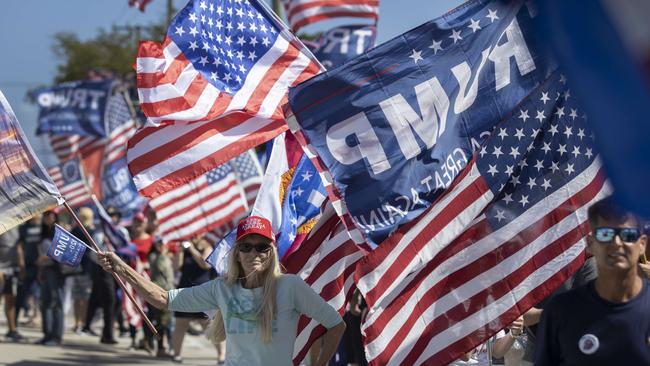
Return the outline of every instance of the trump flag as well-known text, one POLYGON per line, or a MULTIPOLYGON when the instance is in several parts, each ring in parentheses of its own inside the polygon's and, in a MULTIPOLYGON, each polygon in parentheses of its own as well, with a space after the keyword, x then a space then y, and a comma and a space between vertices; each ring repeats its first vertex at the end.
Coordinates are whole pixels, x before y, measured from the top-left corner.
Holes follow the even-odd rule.
POLYGON ((51 258, 57 262, 73 267, 75 267, 79 265, 82 259, 86 249, 85 243, 58 225, 55 225, 55 234, 47 254, 51 258))
POLYGON ((295 117, 287 120, 302 145, 308 146, 313 163, 324 176, 330 198, 356 243, 379 244, 398 227, 417 217, 450 185, 497 123, 512 113, 520 113, 514 108, 553 70, 531 26, 534 12, 521 2, 476 2, 461 6, 447 15, 424 24, 356 58, 333 70, 315 77, 290 90, 289 102, 295 117))

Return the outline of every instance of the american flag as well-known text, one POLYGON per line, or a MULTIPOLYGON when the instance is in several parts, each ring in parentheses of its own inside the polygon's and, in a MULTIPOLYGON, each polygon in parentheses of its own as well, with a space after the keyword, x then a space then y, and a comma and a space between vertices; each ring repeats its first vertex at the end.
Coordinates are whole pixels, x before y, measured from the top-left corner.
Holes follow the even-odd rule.
POLYGON ((101 203, 94 196, 90 196, 93 202, 97 211, 100 225, 110 244, 115 248, 122 248, 126 247, 131 243, 127 233, 122 231, 114 224, 112 219, 106 211, 101 203))
POLYGON ((237 217, 233 220, 222 225, 204 234, 204 238, 211 243, 218 243, 230 233, 236 227, 239 220, 245 216, 245 214, 241 214, 243 215, 237 217))
POLYGON ((378 19, 379 7, 379 0, 283 0, 284 5, 291 28, 295 31, 297 31, 306 25, 333 18, 342 17, 356 17, 378 19))
POLYGON ((147 125, 130 140, 128 153, 129 167, 139 191, 145 196, 154 197, 193 179, 249 149, 272 138, 287 129, 281 107, 287 96, 288 88, 320 72, 320 65, 307 49, 267 8, 263 1, 255 0, 193 0, 174 19, 163 44, 148 42, 141 43, 137 61, 137 79, 140 107, 148 118, 147 125))
POLYGON ((128 3, 130 7, 137 7, 140 11, 144 12, 145 11, 145 7, 152 1, 150 0, 129 0, 128 3))
POLYGON ((104 165, 108 165, 126 156, 128 138, 132 137, 136 130, 136 122, 132 115, 131 111, 128 106, 125 94, 121 93, 117 93, 110 97, 107 103, 106 112, 106 122, 108 137, 104 154, 104 165))
POLYGON ((243 192, 230 165, 226 164, 212 170, 193 181, 152 199, 149 204, 155 211, 159 226, 159 233, 165 241, 178 241, 185 240, 197 235, 203 234, 230 222, 247 211, 243 192))
POLYGON ((48 168, 48 173, 51 177, 61 193, 71 207, 75 208, 90 204, 92 200, 90 193, 84 181, 84 177, 80 163, 79 158, 73 158, 55 167, 48 168))
POLYGON ((237 176, 238 181, 245 194, 247 205, 248 208, 252 207, 257 197, 258 192, 262 182, 263 172, 256 154, 253 150, 249 150, 230 161, 230 162, 237 176))
MULTIPOLYGON (((330 204, 328 204, 317 225, 296 252, 292 253, 285 263, 287 272, 297 274, 337 311, 343 316, 348 301, 354 290, 354 274, 356 263, 366 253, 352 242, 339 218, 330 204)), ((325 332, 325 328, 309 318, 302 316, 299 320, 293 358, 295 365, 299 364, 303 360, 314 341, 325 332)))
MULTIPOLYGON (((122 301, 121 306, 128 324, 133 326, 137 329, 141 327, 143 320, 135 305, 130 300, 127 296, 122 296, 122 301)), ((142 276, 147 279, 150 279, 142 263, 138 257, 135 255, 126 259, 126 262, 142 276)), ((140 308, 144 308, 146 304, 140 297, 136 291, 127 280, 124 282, 124 290, 131 294, 140 307, 140 308)))
POLYGON ((104 146, 105 143, 103 138, 92 136, 68 135, 50 135, 49 138, 52 149, 60 162, 64 162, 70 159, 80 156, 82 157, 90 155, 97 151, 101 150, 104 146))
POLYGON ((401 228, 359 263, 357 270, 357 285, 368 303, 370 311, 363 325, 367 355, 371 365, 430 365, 447 364, 509 324, 522 313, 545 297, 581 265, 584 259, 585 239, 588 232, 587 207, 610 193, 585 117, 574 101, 563 77, 554 73, 512 112, 511 116, 493 130, 491 136, 443 195, 417 219, 401 228))

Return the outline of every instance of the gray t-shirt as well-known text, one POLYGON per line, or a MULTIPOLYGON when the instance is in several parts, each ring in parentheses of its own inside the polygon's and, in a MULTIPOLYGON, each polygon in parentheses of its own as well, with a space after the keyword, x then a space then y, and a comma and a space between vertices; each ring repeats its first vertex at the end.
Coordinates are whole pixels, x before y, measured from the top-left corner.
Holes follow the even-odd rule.
POLYGON ((13 228, 0 235, 0 271, 6 274, 10 274, 17 265, 16 250, 16 245, 19 237, 19 233, 18 228, 13 228))
POLYGON ((273 328, 273 337, 271 342, 267 344, 263 343, 258 329, 257 312, 261 302, 262 288, 250 289, 243 288, 239 284, 230 285, 220 278, 189 288, 172 290, 168 291, 169 310, 188 312, 198 312, 219 309, 223 317, 227 337, 226 366, 255 366, 260 365, 291 366, 298 321, 301 314, 310 317, 329 329, 340 323, 342 319, 339 313, 327 303, 297 275, 284 274, 278 281, 276 297, 277 305, 277 313, 273 328))

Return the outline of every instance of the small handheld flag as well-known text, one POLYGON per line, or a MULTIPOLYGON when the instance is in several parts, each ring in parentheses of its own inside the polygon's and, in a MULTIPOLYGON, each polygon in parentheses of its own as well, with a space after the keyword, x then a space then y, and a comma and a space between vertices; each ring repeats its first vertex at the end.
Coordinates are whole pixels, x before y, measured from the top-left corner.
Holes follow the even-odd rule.
POLYGON ((73 267, 78 266, 87 248, 96 253, 94 249, 90 248, 87 244, 70 233, 58 225, 55 225, 55 234, 47 254, 51 258, 57 262, 73 267))

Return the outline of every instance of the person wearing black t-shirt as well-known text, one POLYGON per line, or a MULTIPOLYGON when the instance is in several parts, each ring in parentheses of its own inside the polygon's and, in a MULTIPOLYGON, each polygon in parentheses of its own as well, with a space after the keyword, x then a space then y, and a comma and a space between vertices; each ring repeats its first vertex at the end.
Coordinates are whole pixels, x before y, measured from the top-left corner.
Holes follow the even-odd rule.
POLYGON ((588 215, 590 230, 587 249, 595 258, 599 278, 578 288, 554 297, 543 312, 538 336, 538 345, 535 356, 535 365, 650 365, 650 283, 638 273, 639 260, 646 247, 647 237, 643 233, 640 220, 633 215, 620 209, 610 197, 598 202, 589 208, 588 215))

